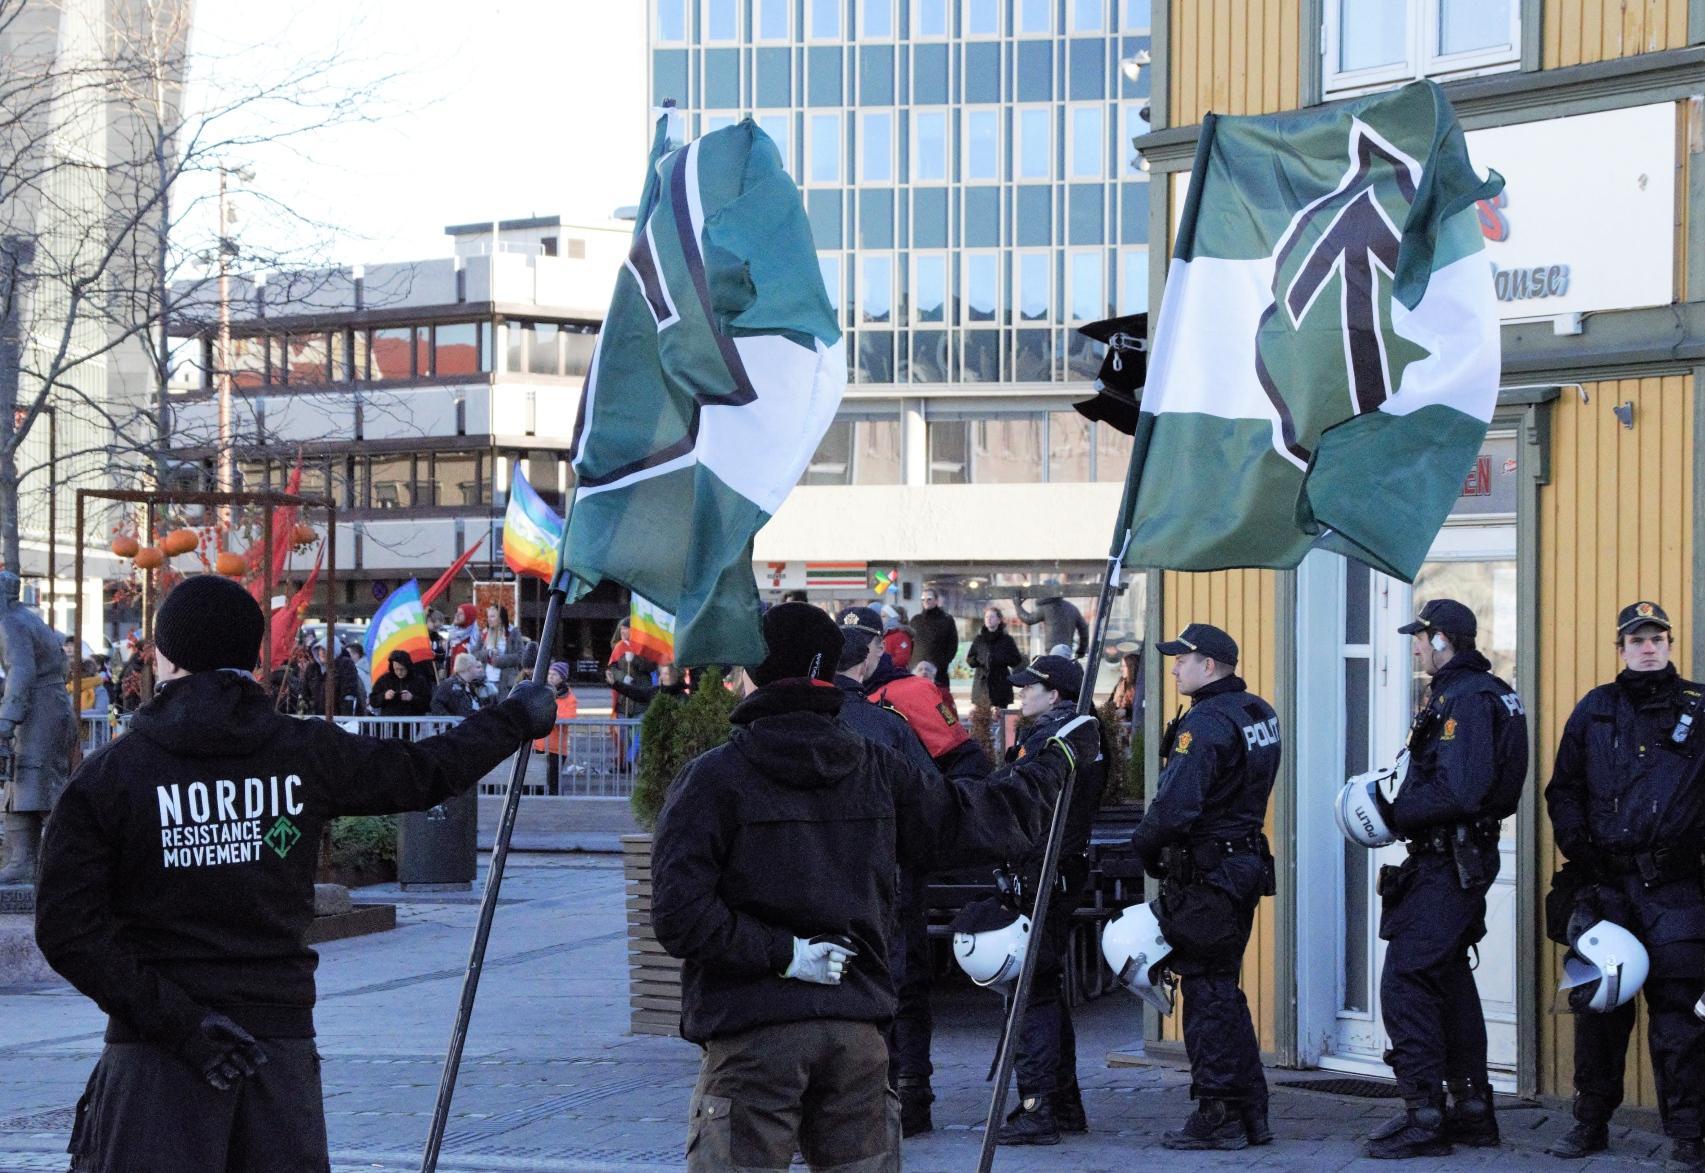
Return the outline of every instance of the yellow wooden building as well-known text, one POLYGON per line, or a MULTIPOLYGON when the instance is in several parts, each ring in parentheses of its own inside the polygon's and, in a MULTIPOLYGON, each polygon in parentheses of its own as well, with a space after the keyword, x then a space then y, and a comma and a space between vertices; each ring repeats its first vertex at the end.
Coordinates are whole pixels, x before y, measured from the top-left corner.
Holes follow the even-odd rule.
MULTIPOLYGON (((1556 860, 1541 798, 1562 724, 1581 693, 1615 675, 1614 613, 1635 598, 1659 599, 1677 623, 1680 671, 1704 664, 1695 552, 1701 525, 1699 374, 1705 359, 1705 257, 1691 224, 1704 181, 1696 165, 1705 143, 1705 2, 1692 0, 1488 0, 1474 7, 1408 0, 1401 20, 1384 19, 1393 6, 1333 0, 1153 0, 1149 133, 1136 141, 1152 174, 1150 299, 1159 307, 1169 242, 1203 114, 1263 114, 1303 108, 1431 76, 1445 85, 1478 166, 1505 174, 1507 199, 1483 218, 1502 313, 1503 377, 1495 423, 1452 517, 1413 588, 1331 555, 1313 554, 1297 571, 1160 575, 1148 598, 1148 629, 1173 633, 1192 620, 1220 624, 1243 644, 1242 674, 1280 709, 1289 751, 1268 824, 1280 863, 1279 896, 1264 903, 1243 976, 1264 1050, 1277 1064, 1382 1073, 1374 873, 1382 860, 1341 841, 1328 802, 1344 777, 1390 757, 1401 742, 1416 685, 1405 638, 1394 634, 1428 596, 1453 595, 1477 609, 1483 647, 1529 703, 1534 764, 1521 811, 1506 826, 1502 875, 1492 894, 1479 971, 1497 1081, 1522 1093, 1565 1096, 1571 1092, 1571 1016, 1556 1009, 1560 951, 1543 938, 1539 909, 1556 860)), ((1163 663, 1151 650, 1148 746, 1178 702, 1163 663)), ((1629 1065, 1630 1103, 1655 1102, 1642 1036, 1629 1065)), ((1151 1046, 1177 1045, 1177 1021, 1150 1016, 1151 1046)))

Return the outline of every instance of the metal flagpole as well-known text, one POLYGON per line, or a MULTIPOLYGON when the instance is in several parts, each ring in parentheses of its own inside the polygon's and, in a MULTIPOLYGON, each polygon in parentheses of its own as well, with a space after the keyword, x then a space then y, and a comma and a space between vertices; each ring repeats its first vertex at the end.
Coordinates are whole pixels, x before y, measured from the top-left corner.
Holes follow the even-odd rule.
MULTIPOLYGON (((456 1018, 440 1082, 434 1113, 422 1160, 421 1173, 435 1173, 463 1053, 520 800, 523 781, 533 747, 531 737, 523 742, 517 753, 495 839, 490 867, 482 895, 479 915, 456 1018)), ((577 492, 569 496, 541 637, 532 675, 533 683, 545 684, 561 610, 575 576, 566 564, 570 525, 577 492)))
MULTIPOLYGON (((993 1162, 997 1134, 1001 1124, 1020 1031, 1040 953, 1053 888, 1057 879, 1064 834, 1078 773, 1071 770, 1055 801, 1031 915, 1029 941, 1009 1007, 999 1050, 994 1085, 978 1163, 978 1173, 989 1173, 993 1162)), ((1084 677, 1077 703, 1078 714, 1090 714, 1094 708, 1094 691, 1113 597, 1118 590, 1125 554, 1131 535, 1129 520, 1139 469, 1139 450, 1134 447, 1105 571, 1084 677)))

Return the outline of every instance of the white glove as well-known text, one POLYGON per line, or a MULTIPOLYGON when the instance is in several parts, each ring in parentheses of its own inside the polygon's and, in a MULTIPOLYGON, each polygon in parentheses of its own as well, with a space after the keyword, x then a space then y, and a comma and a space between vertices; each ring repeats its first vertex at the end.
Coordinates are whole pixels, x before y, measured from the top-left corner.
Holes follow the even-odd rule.
POLYGON ((782 977, 825 985, 840 985, 847 961, 857 955, 846 938, 827 936, 820 936, 808 940, 795 937, 793 941, 793 958, 782 977))

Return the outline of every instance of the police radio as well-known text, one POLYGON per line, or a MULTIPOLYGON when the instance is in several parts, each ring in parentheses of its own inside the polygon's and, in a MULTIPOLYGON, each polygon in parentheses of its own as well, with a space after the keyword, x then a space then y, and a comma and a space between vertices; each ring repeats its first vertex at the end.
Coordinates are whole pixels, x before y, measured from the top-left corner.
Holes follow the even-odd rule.
POLYGON ((1689 703, 1681 712, 1669 736, 1671 748, 1679 750, 1686 746, 1693 732, 1696 717, 1702 704, 1705 700, 1705 693, 1696 692, 1689 703))

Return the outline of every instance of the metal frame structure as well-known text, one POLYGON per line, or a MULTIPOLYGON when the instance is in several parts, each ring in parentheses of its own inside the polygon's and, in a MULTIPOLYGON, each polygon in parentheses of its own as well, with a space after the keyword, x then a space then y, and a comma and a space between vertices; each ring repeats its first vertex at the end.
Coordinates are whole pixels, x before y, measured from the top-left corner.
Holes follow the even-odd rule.
MULTIPOLYGON (((266 620, 261 665, 268 682, 272 672, 272 655, 270 594, 274 568, 272 564, 274 508, 324 509, 326 516, 326 576, 327 598, 325 617, 329 642, 337 624, 336 575, 336 538, 337 506, 331 500, 283 493, 212 492, 159 490, 76 490, 76 518, 75 581, 80 585, 84 578, 86 503, 89 499, 141 505, 145 507, 147 545, 154 544, 156 505, 200 505, 222 509, 252 505, 263 506, 262 537, 262 573, 268 585, 262 607, 266 620)), ((83 627, 83 592, 80 588, 75 595, 73 624, 80 640, 83 627)), ((145 604, 142 616, 142 629, 145 643, 152 638, 153 615, 145 604)), ((79 655, 73 667, 73 696, 80 696, 83 664, 79 655)), ((327 688, 325 718, 335 719, 335 690, 327 688)), ((151 596, 155 570, 148 570, 144 579, 145 597, 151 596)), ((151 677, 151 666, 145 665, 145 670, 151 677)))

